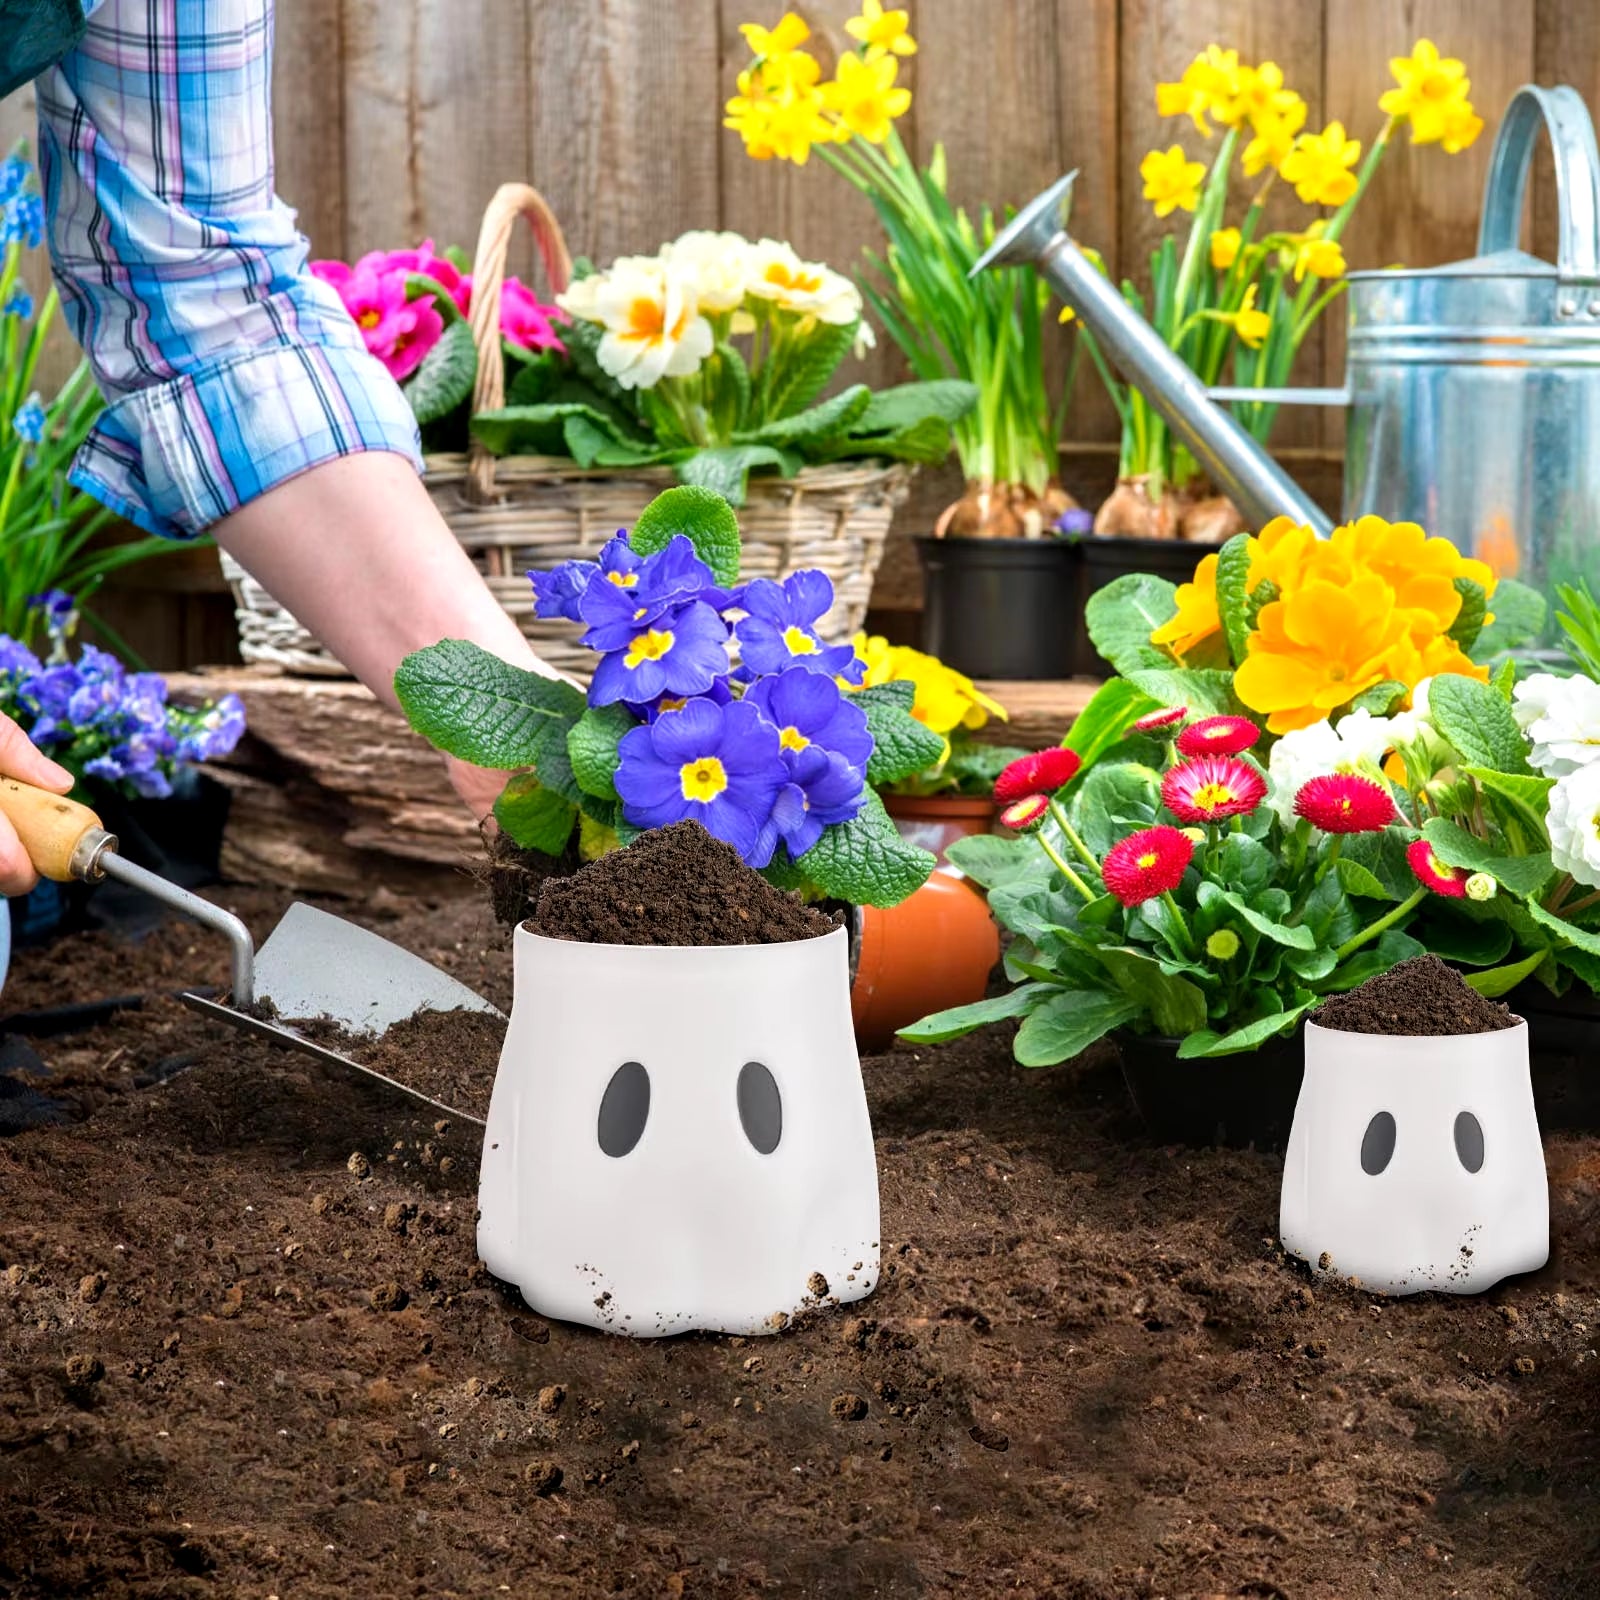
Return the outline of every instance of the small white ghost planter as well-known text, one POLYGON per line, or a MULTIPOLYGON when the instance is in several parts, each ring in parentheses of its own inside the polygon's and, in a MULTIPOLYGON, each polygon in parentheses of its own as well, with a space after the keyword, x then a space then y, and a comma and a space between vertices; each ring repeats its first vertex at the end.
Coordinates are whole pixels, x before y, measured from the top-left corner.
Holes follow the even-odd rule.
POLYGON ((1281 1193, 1280 1235, 1285 1248, 1332 1275, 1358 1278, 1365 1289, 1400 1295, 1429 1290, 1463 1294, 1483 1292, 1506 1276, 1538 1269, 1549 1257, 1548 1187, 1530 1080, 1527 1025, 1520 1020, 1514 1028, 1457 1037, 1396 1037, 1305 1027, 1305 1073, 1290 1134, 1281 1193))
POLYGON ((875 1152, 852 1030, 845 931, 782 944, 705 947, 635 947, 547 939, 519 927, 514 947, 515 999, 488 1114, 480 1179, 478 1249, 485 1264, 542 1314, 633 1336, 661 1336, 697 1329, 744 1334, 772 1333, 803 1306, 864 1298, 879 1277, 879 1206, 875 1152))

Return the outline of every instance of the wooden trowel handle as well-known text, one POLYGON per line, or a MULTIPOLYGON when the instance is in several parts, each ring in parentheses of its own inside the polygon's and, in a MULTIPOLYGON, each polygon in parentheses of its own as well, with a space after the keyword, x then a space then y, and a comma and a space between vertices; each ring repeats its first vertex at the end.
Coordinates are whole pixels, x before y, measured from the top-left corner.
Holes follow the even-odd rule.
POLYGON ((0 778, 0 812, 11 824, 35 868, 44 877, 61 883, 92 876, 102 847, 114 846, 95 811, 78 802, 10 778, 0 778))

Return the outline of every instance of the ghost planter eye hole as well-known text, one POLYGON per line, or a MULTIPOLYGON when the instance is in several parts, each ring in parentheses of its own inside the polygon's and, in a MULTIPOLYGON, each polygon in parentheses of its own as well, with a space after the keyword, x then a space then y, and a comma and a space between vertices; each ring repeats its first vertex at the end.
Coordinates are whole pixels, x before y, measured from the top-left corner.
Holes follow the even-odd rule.
POLYGON ((628 1061, 614 1072, 603 1094, 597 1120, 597 1136, 603 1153, 615 1158, 626 1156, 636 1146, 644 1131, 650 1107, 650 1081, 646 1067, 635 1061, 628 1061))
POLYGON ((1475 1174, 1482 1168, 1485 1156, 1485 1144, 1482 1126, 1474 1114, 1463 1110, 1457 1115, 1454 1125, 1454 1142, 1458 1157, 1467 1172, 1475 1174))
POLYGON ((1396 1141, 1396 1124, 1393 1115, 1386 1111, 1380 1111, 1371 1118, 1365 1132, 1360 1149, 1361 1166, 1368 1175, 1377 1176, 1386 1169, 1392 1157, 1396 1141))
POLYGON ((740 1072, 737 1083, 737 1102, 741 1123, 747 1138, 757 1152, 764 1155, 772 1154, 780 1142, 782 1130, 782 1100, 776 1080, 768 1068, 761 1063, 752 1061, 745 1064, 740 1072))

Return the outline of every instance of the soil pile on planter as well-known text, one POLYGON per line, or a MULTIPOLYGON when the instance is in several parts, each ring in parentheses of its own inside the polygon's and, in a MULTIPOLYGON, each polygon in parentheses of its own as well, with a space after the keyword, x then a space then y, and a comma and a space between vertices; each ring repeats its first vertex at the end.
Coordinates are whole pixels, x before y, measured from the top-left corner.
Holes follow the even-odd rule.
POLYGON ((627 849, 610 853, 566 878, 548 880, 541 888, 531 930, 547 937, 618 945, 699 946, 780 943, 820 936, 834 929, 836 921, 770 884, 742 861, 737 852, 692 820, 645 833, 627 849))
POLYGON ((1515 1027, 1517 1020, 1506 1005, 1484 998, 1436 955, 1426 954, 1404 961, 1345 994, 1328 999, 1310 1015, 1319 1027, 1349 1032, 1398 1036, 1450 1036, 1482 1033, 1515 1027))

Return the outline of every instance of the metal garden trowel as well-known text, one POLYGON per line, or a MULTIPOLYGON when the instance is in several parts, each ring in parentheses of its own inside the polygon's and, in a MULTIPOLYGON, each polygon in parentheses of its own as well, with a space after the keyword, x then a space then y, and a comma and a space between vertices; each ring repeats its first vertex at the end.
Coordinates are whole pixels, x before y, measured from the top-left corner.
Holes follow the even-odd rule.
POLYGON ((314 1040, 278 1018, 326 1020, 352 1035, 375 1039, 421 1010, 468 1010, 503 1015, 479 995, 428 962, 364 928, 300 902, 293 903, 259 951, 241 919, 120 856, 117 841, 92 810, 76 801, 6 778, 0 779, 0 811, 11 823, 39 874, 55 881, 96 883, 110 877, 137 889, 229 940, 233 978, 227 1005, 190 991, 180 998, 193 1009, 333 1065, 351 1069, 452 1116, 482 1126, 484 1120, 435 1099, 314 1040))

